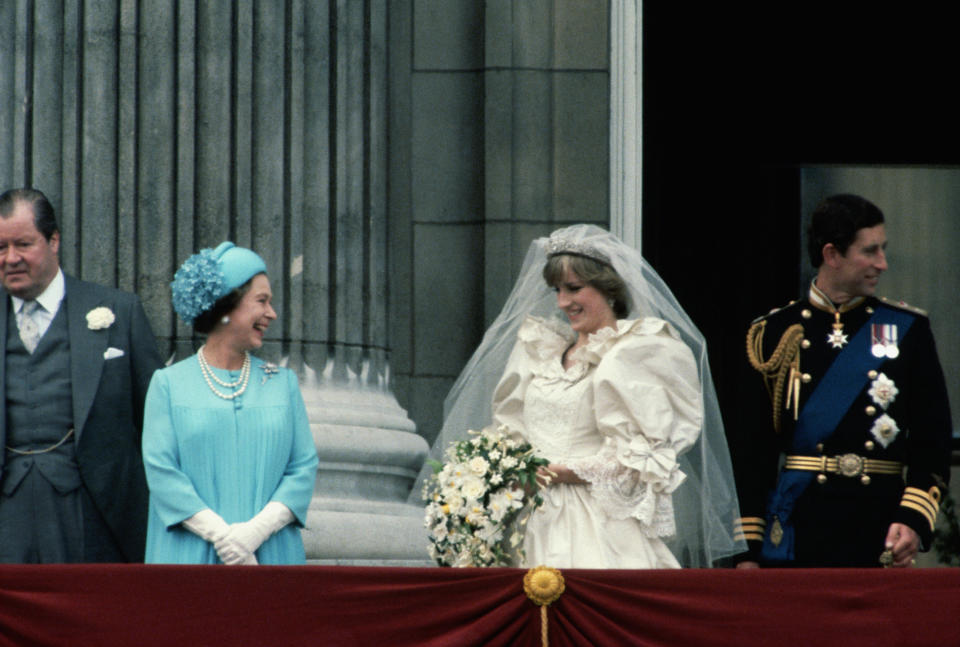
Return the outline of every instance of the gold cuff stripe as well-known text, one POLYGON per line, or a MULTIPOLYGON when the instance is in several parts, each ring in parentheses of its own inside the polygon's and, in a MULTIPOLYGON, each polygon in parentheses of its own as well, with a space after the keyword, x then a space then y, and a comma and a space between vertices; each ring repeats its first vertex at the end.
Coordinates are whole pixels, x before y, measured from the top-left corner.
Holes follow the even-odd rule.
POLYGON ((900 505, 902 507, 915 510, 923 516, 929 523, 931 530, 933 530, 935 525, 935 517, 931 516, 928 510, 922 506, 917 504, 912 501, 904 499, 900 505))
POLYGON ((925 502, 909 496, 904 495, 900 505, 906 505, 908 504, 912 507, 921 511, 931 522, 937 518, 938 511, 925 502))
POLYGON ((937 487, 932 487, 929 492, 915 487, 907 486, 904 491, 904 496, 911 495, 921 499, 929 501, 931 505, 937 509, 939 509, 940 491, 937 487))
POLYGON ((766 520, 761 517, 742 517, 734 521, 734 540, 757 541, 763 541, 766 524, 766 520))
POLYGON ((910 502, 921 507, 927 511, 927 514, 935 519, 938 513, 939 507, 936 503, 925 497, 916 495, 910 492, 905 492, 902 498, 902 502, 910 502))
POLYGON ((939 509, 938 503, 932 499, 925 493, 918 494, 909 490, 906 490, 903 495, 904 500, 908 498, 927 505, 930 509, 935 511, 939 509))
POLYGON ((934 487, 929 492, 913 487, 906 487, 900 505, 903 507, 917 511, 929 522, 932 531, 934 528, 939 509, 939 490, 934 487))
POLYGON ((762 533, 765 529, 765 524, 759 523, 751 523, 749 524, 738 524, 734 526, 734 531, 737 532, 750 532, 750 531, 762 533))

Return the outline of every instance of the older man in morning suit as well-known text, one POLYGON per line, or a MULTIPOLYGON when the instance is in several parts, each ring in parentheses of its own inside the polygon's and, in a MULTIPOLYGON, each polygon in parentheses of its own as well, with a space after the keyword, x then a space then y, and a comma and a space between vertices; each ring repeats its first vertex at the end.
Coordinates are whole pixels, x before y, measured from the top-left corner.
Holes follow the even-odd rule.
POLYGON ((58 263, 60 235, 51 204, 41 192, 30 189, 15 189, 0 195, 0 280, 4 286, 0 306, 0 335, 5 351, 0 367, 0 382, 4 393, 0 407, 0 562, 39 563, 72 562, 134 562, 143 560, 147 505, 147 492, 140 450, 143 404, 150 377, 162 363, 155 340, 138 297, 64 275, 58 263))

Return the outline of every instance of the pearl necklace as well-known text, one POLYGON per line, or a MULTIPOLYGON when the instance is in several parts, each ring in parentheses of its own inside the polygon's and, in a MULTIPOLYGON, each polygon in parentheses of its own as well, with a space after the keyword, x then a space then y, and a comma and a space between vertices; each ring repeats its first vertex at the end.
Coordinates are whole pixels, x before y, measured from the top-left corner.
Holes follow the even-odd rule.
POLYGON ((231 400, 241 395, 246 389, 249 382, 251 363, 250 354, 246 351, 239 378, 233 382, 227 382, 219 379, 209 365, 203 353, 205 345, 197 351, 198 362, 200 366, 203 377, 211 391, 217 396, 223 399, 231 400), (233 393, 225 393, 219 390, 214 386, 214 382, 220 385, 231 389, 235 389, 233 393))

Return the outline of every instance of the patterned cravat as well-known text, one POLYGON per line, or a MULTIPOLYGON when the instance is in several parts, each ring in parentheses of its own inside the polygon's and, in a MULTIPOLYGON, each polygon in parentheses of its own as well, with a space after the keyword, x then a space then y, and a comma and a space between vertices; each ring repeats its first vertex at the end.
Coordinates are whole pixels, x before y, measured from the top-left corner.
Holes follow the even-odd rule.
POLYGON ((40 340, 40 329, 34 315, 40 305, 34 300, 25 301, 21 309, 21 314, 19 328, 20 337, 28 352, 33 353, 40 340))

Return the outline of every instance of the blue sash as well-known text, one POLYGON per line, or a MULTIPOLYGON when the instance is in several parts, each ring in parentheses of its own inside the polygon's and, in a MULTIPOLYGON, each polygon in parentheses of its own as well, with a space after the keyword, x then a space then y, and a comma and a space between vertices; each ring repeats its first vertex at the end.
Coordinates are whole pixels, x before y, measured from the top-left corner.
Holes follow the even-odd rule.
MULTIPOLYGON (((870 326, 882 317, 884 323, 894 324, 898 329, 898 337, 903 340, 916 317, 908 312, 878 306, 872 316, 859 330, 850 342, 837 356, 805 404, 798 418, 792 440, 791 453, 795 455, 815 455, 817 445, 832 434, 865 386, 868 372, 879 367, 887 358, 876 358, 871 352, 870 326)), ((765 562, 791 562, 795 559, 794 548, 795 534, 791 517, 795 503, 816 476, 815 472, 783 469, 768 503, 766 516, 767 528, 761 553, 765 562), (774 522, 779 524, 782 530, 782 540, 775 546, 770 537, 774 522)))

